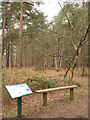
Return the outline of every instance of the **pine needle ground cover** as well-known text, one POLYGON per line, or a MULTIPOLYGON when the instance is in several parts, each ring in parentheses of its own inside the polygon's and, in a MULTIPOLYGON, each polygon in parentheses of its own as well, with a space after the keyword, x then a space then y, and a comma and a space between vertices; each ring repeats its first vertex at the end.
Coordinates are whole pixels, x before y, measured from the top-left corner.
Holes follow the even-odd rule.
MULTIPOLYGON (((71 113, 72 114, 73 114, 73 117, 79 117, 77 114, 77 112, 73 113, 72 109, 71 111, 68 111, 68 107, 71 107, 71 109, 73 108, 75 112, 75 109, 79 110, 78 114, 82 114, 83 113, 83 116, 86 117, 88 116, 88 108, 87 110, 88 104, 87 105, 88 101, 88 77, 86 74, 83 78, 81 75, 81 68, 78 68, 78 71, 76 68, 73 81, 75 84, 79 86, 79 88, 73 92, 75 97, 74 101, 70 101, 69 96, 69 90, 61 91, 56 91, 48 93, 48 101, 49 103, 47 107, 42 107, 42 94, 36 94, 36 93, 22 97, 22 107, 23 117, 32 118, 48 117, 52 118, 53 117, 72 117, 71 113), (52 115, 52 109, 54 109, 54 113, 52 115), (66 115, 65 113, 62 109, 62 108, 66 111, 66 115), (61 116, 62 111, 63 113, 61 116), (59 105, 60 107, 60 108, 58 107, 59 105), (49 110, 49 115, 48 113, 49 110), (83 101, 83 105, 82 103, 83 101), (66 107, 67 105, 67 109, 66 107), (59 112, 57 112, 58 110, 59 112), (60 111, 61 113, 59 113, 60 111), (75 107, 76 106, 78 107, 75 107), (83 109, 83 112, 82 111, 83 109)), ((35 68, 28 68, 18 69, 14 68, 16 69, 3 69, 2 78, 3 85, 2 88, 2 108, 3 118, 12 118, 17 116, 17 99, 11 99, 4 87, 4 85, 18 84, 20 83, 27 82, 27 83, 33 92, 38 89, 41 89, 50 88, 68 85, 68 82, 66 82, 63 80, 63 76, 66 70, 62 69, 58 72, 55 71, 57 70, 35 70, 35 68)), ((86 72, 87 74, 87 71, 86 72)), ((69 79, 69 76, 68 77, 69 79)))

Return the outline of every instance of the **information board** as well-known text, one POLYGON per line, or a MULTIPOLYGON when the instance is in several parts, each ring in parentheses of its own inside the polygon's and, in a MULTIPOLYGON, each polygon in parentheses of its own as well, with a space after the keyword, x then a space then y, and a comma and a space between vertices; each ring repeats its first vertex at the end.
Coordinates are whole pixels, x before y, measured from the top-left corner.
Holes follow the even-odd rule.
POLYGON ((31 94, 33 93, 27 84, 28 83, 20 83, 22 84, 9 85, 5 85, 5 87, 12 99, 15 98, 21 97, 26 95, 31 94))

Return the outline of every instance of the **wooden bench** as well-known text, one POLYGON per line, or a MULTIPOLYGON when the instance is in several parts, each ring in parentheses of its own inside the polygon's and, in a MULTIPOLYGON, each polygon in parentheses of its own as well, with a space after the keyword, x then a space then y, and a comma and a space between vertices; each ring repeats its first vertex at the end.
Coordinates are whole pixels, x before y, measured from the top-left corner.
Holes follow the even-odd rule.
POLYGON ((77 88, 79 86, 73 85, 71 86, 66 86, 62 87, 52 88, 40 90, 37 90, 34 92, 39 93, 43 93, 43 106, 46 106, 47 104, 47 92, 58 90, 61 90, 70 89, 70 100, 73 100, 74 98, 74 88, 77 88))

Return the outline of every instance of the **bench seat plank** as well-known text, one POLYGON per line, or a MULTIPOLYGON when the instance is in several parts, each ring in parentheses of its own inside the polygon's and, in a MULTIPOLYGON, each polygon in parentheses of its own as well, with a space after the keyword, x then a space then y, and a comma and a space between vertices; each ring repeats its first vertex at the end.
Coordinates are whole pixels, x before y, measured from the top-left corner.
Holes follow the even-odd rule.
POLYGON ((71 86, 66 86, 62 87, 52 88, 40 90, 37 90, 34 92, 39 93, 43 93, 51 91, 60 90, 73 88, 77 88, 79 86, 73 85, 71 86))

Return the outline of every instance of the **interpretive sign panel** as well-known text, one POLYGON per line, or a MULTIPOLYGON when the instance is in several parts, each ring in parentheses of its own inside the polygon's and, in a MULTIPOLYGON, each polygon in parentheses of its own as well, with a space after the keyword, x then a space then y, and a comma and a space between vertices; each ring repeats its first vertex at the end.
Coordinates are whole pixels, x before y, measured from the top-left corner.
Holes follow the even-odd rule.
POLYGON ((28 95, 33 93, 27 84, 28 83, 23 83, 19 84, 11 85, 6 85, 5 87, 12 99, 15 98, 21 97, 27 95, 28 95))

